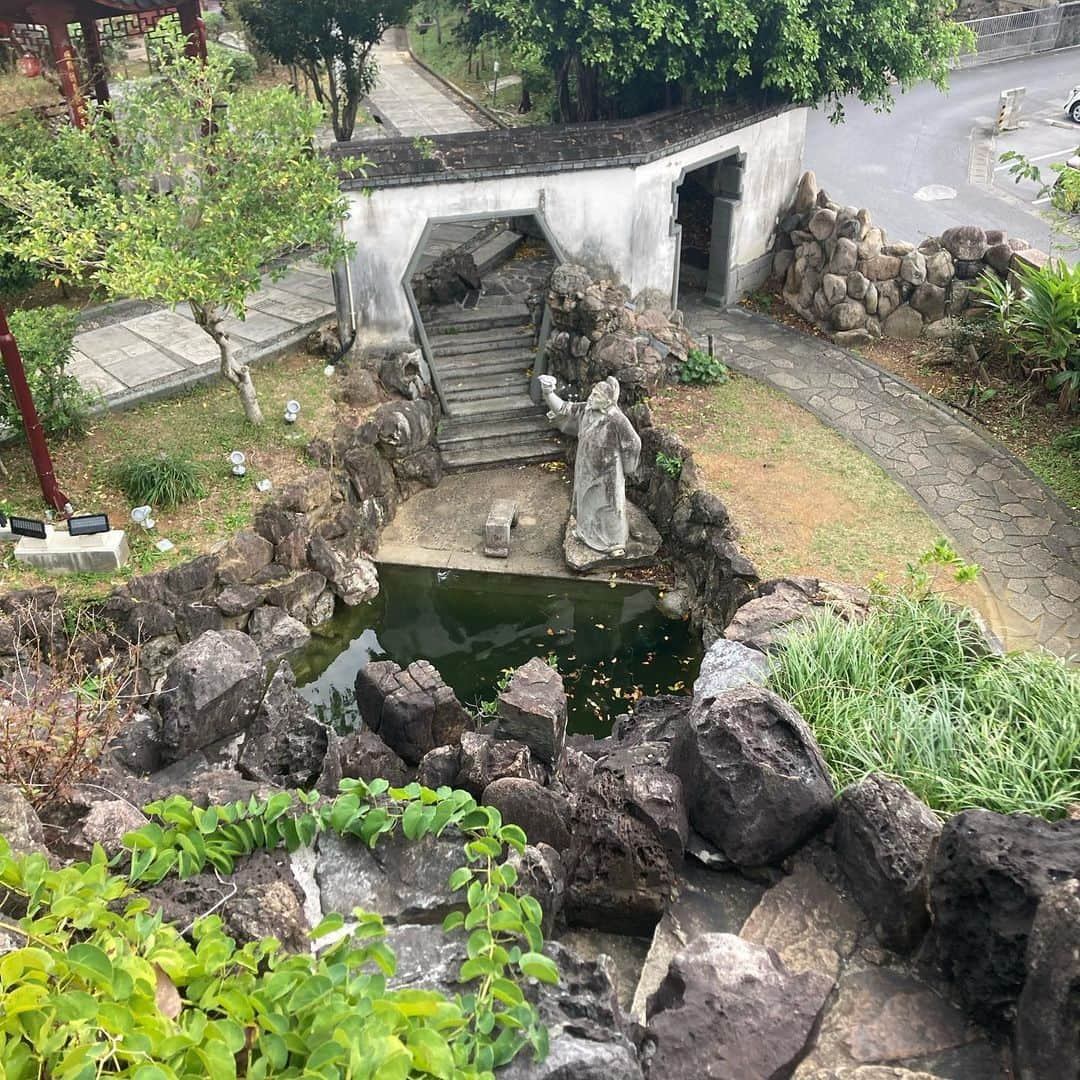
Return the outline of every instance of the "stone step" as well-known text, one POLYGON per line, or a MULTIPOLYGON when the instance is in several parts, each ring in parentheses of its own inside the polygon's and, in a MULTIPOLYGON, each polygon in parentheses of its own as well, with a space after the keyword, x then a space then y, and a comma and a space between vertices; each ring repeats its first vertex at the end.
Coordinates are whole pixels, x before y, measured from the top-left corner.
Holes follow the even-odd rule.
POLYGON ((518 393, 527 394, 528 384, 526 380, 516 378, 508 382, 504 382, 493 385, 485 385, 469 380, 460 382, 453 388, 443 387, 443 397, 451 408, 455 402, 461 402, 476 401, 484 399, 495 399, 518 393))
POLYGON ((503 446, 493 442, 489 447, 465 451, 459 450, 441 451, 445 470, 453 472, 476 470, 504 465, 527 464, 561 459, 563 455, 562 445, 555 443, 538 443, 519 446, 503 446))
POLYGON ((441 452, 458 453, 470 452, 489 449, 495 447, 507 448, 528 446, 539 450, 560 449, 566 446, 557 433, 551 430, 532 430, 514 434, 492 434, 492 424, 476 423, 473 427, 472 437, 458 437, 451 441, 439 439, 437 444, 441 452))
POLYGON ((524 240, 524 236, 507 228, 499 232, 472 250, 473 258, 481 277, 509 260, 524 240))
POLYGON ((519 394, 505 394, 501 397, 448 401, 448 417, 453 418, 482 417, 486 420, 518 418, 523 414, 535 414, 537 407, 528 394, 523 392, 519 394))
POLYGON ((529 381, 522 370, 515 369, 510 371, 498 372, 472 372, 448 378, 441 375, 440 381, 444 394, 451 396, 474 390, 487 389, 528 389, 529 381))
POLYGON ((535 351, 532 340, 531 329, 520 332, 509 332, 505 328, 477 334, 466 334, 437 337, 432 344, 432 354, 437 360, 462 355, 470 355, 506 351, 535 351))
POLYGON ((542 407, 536 406, 536 413, 500 420, 486 420, 470 418, 460 420, 453 418, 444 419, 440 424, 436 438, 438 446, 452 446, 460 442, 466 442, 482 437, 513 439, 520 436, 531 436, 554 434, 555 430, 547 419, 542 407))
POLYGON ((512 304, 494 311, 482 309, 467 311, 454 307, 447 310, 445 314, 437 313, 425 318, 424 325, 429 336, 462 333, 517 326, 528 322, 531 318, 528 308, 523 304, 512 304))
POLYGON ((494 356, 487 360, 471 360, 467 362, 450 364, 438 363, 434 367, 441 381, 461 378, 473 375, 479 376, 515 373, 524 376, 532 367, 535 358, 530 354, 506 358, 494 356))

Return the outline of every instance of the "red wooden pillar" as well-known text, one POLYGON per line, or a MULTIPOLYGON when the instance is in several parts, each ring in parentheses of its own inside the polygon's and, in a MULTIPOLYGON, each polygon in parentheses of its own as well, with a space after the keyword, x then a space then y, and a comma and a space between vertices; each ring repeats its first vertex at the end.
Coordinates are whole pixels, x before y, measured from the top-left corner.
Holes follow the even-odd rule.
POLYGON ((43 432, 26 379, 23 364, 16 341, 10 331, 4 309, 0 304, 0 352, 10 385, 24 424, 32 459, 46 502, 61 514, 71 514, 71 503, 59 487, 43 432))
POLYGON ((92 18, 87 18, 80 21, 88 61, 96 99, 100 105, 106 105, 110 99, 106 67, 103 56, 100 36, 96 20, 92 18))
POLYGON ((85 102, 79 84, 76 54, 69 35, 65 16, 59 12, 51 12, 46 24, 54 61, 73 125, 80 129, 85 128, 86 116, 85 102))
POLYGON ((185 51, 187 56, 200 59, 205 63, 207 55, 206 46, 206 34, 205 25, 200 15, 200 9, 199 0, 180 0, 177 7, 182 32, 186 39, 185 51))

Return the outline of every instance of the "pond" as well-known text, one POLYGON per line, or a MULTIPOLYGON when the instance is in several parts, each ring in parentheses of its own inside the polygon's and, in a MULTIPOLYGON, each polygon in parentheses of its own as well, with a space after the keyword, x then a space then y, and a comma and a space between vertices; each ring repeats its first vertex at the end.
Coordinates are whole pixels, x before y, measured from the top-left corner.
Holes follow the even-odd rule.
POLYGON ((476 709, 496 698, 503 674, 537 656, 553 659, 563 677, 569 700, 569 731, 606 735, 614 718, 640 696, 688 691, 697 675, 702 653, 701 642, 685 620, 672 621, 657 610, 655 588, 587 581, 545 579, 410 567, 380 566, 380 595, 371 603, 355 608, 340 608, 331 622, 294 661, 298 687, 327 721, 344 730, 358 723, 353 689, 357 672, 373 659, 391 659, 404 666, 416 659, 430 660, 467 708, 476 709))

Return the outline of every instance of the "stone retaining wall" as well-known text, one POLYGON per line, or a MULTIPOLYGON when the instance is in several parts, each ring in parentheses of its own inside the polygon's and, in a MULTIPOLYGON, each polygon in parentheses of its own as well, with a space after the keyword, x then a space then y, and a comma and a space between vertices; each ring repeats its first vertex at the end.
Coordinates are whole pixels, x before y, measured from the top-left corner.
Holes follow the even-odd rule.
POLYGON ((951 319, 962 315, 972 304, 972 285, 987 271, 1006 277, 1019 261, 1040 264, 1048 258, 1024 240, 1007 237, 1002 230, 986 230, 976 225, 958 226, 916 244, 904 241, 890 243, 884 229, 873 224, 868 210, 841 206, 818 187, 813 172, 806 172, 800 180, 789 212, 781 219, 773 259, 773 277, 782 281, 784 300, 803 317, 831 335, 838 345, 859 346, 881 336, 905 339, 946 336, 952 329, 951 319))

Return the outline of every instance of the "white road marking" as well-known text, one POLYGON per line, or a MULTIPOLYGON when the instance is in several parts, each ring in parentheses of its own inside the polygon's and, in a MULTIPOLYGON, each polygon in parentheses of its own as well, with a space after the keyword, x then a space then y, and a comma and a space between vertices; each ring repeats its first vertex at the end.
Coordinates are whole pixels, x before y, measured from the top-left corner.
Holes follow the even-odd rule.
MULTIPOLYGON (((1066 149, 1027 158, 1028 162, 1036 162, 1065 155, 1072 155, 1077 151, 1078 147, 1074 145, 1066 149)), ((1012 162, 995 167, 994 172, 1005 170, 1012 167, 1012 162)))
POLYGON ((1045 197, 1033 201, 1031 205, 1036 206, 1047 203, 1049 203, 1052 201, 1051 197, 1045 197))

